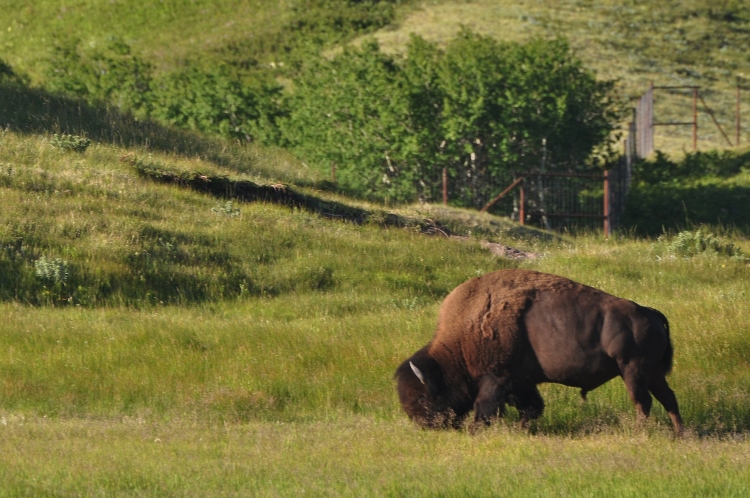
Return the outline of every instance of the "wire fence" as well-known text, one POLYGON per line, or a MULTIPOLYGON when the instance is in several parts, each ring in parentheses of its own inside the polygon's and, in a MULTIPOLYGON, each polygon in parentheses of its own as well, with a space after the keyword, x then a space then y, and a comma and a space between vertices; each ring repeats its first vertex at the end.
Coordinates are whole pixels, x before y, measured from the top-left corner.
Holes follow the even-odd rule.
MULTIPOLYGON (((480 209, 498 215, 507 216, 523 225, 530 225, 549 230, 574 232, 603 230, 607 236, 617 227, 623 213, 632 170, 632 160, 624 156, 619 164, 605 172, 592 174, 576 173, 519 172, 490 178, 483 185, 478 199, 484 207, 480 209)), ((445 173, 443 179, 443 203, 454 203, 455 195, 462 192, 458 189, 451 189, 448 177, 445 173)))

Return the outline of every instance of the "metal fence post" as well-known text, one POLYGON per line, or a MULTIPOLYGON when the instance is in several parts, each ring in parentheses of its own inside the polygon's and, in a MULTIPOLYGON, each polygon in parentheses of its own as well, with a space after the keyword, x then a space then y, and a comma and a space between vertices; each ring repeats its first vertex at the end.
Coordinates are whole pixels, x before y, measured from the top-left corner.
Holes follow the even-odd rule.
POLYGON ((697 149, 697 135, 698 131, 697 110, 698 87, 694 87, 693 90, 693 151, 695 152, 697 149))
POLYGON ((442 173, 442 188, 443 204, 447 206, 448 204, 448 188, 447 183, 448 181, 447 168, 443 168, 442 173))
POLYGON ((611 226, 610 219, 610 191, 609 170, 605 170, 603 179, 604 183, 604 199, 603 212, 604 224, 603 228, 605 237, 608 238, 610 235, 611 226))

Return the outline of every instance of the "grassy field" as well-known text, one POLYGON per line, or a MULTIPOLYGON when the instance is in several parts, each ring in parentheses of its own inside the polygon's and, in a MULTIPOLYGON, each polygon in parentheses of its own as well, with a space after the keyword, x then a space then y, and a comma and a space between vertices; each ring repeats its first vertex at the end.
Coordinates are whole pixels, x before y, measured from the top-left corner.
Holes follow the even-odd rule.
POLYGON ((734 250, 680 252, 676 236, 648 240, 619 236, 606 240, 595 234, 573 238, 519 230, 503 219, 430 206, 401 207, 399 216, 427 217, 471 238, 467 241, 420 234, 414 227, 384 228, 375 220, 363 225, 322 217, 314 211, 265 203, 231 203, 180 186, 159 184, 136 174, 130 154, 166 168, 260 180, 213 162, 96 143, 81 154, 54 148, 52 137, 5 132, 0 139, 3 290, 24 296, 1 305, 0 408, 0 496, 53 496, 343 495, 519 495, 560 494, 624 496, 682 494, 740 496, 747 493, 750 419, 750 347, 745 335, 750 291, 747 239, 732 231, 720 232, 720 247, 734 250), (572 388, 542 386, 548 409, 527 434, 516 429, 517 413, 484 432, 423 432, 407 422, 398 405, 391 374, 398 363, 430 339, 441 299, 464 279, 500 268, 517 266, 558 273, 659 309, 669 316, 676 353, 672 382, 689 430, 684 440, 674 441, 664 409, 656 407, 649 423, 639 428, 622 383, 616 380, 591 393, 585 403, 572 388), (498 242, 543 255, 541 259, 514 261, 492 255, 478 244, 480 240, 498 242), (34 271, 41 256, 66 262, 70 280, 57 284, 34 271))
POLYGON ((675 496, 746 496, 750 455, 746 440, 690 439, 674 442, 661 435, 635 434, 601 434, 586 438, 523 434, 502 426, 474 435, 453 432, 421 433, 402 421, 385 422, 355 415, 334 422, 300 423, 254 423, 226 426, 206 426, 183 420, 160 425, 135 419, 104 422, 96 420, 80 421, 12 420, 3 429, 0 475, 3 479, 2 496, 454 496, 675 496))
POLYGON ((105 44, 109 37, 117 36, 122 38, 162 71, 170 70, 184 60, 215 51, 232 41, 243 38, 248 34, 269 33, 280 28, 294 13, 282 2, 234 0, 230 1, 206 0, 195 2, 180 0, 170 0, 149 4, 89 0, 68 5, 53 1, 37 1, 32 3, 12 0, 2 0, 0 12, 0 45, 5 60, 13 66, 28 72, 36 83, 42 83, 47 57, 55 43, 73 36, 80 37, 83 43, 92 47, 105 44))
MULTIPOLYGON (((602 496, 747 496, 750 492, 750 350, 746 318, 750 312, 750 246, 746 226, 686 226, 657 238, 640 238, 625 230, 606 240, 600 234, 558 235, 518 226, 505 218, 433 205, 387 207, 352 200, 326 191, 326 182, 284 151, 234 144, 149 123, 32 88, 0 87, 0 472, 0 497, 51 496, 602 496), (664 409, 656 405, 648 422, 639 426, 622 382, 616 379, 581 399, 576 390, 554 385, 540 386, 548 408, 527 432, 518 429, 515 409, 489 429, 429 432, 418 429, 400 411, 392 377, 396 366, 431 338, 440 302, 453 287, 473 276, 513 266, 560 274, 663 311, 670 321, 676 361, 670 378, 688 428, 685 437, 676 441, 664 409), (187 178, 251 183, 267 189, 289 189, 310 203, 242 202, 227 192, 200 192, 187 178), (515 260, 492 255, 482 241, 515 247, 539 257, 515 260), (83 153, 66 149, 59 134, 64 129, 93 139, 83 153), (145 170, 171 172, 175 181, 158 181, 145 170)), ((165 72, 187 54, 206 57, 252 33, 275 32, 290 22, 285 2, 162 2, 150 9, 92 0, 65 7, 56 2, 0 2, 0 56, 39 83, 51 32, 74 27, 86 43, 99 43, 112 32, 125 38, 165 72), (100 20, 117 12, 111 31, 100 20)), ((732 49, 709 51, 698 61, 670 62, 675 52, 644 45, 644 38, 611 35, 624 45, 605 44, 602 37, 628 27, 612 16, 625 12, 618 2, 558 2, 554 8, 537 2, 471 1, 399 6, 400 24, 378 34, 384 45, 397 50, 406 32, 416 31, 433 40, 451 36, 461 21, 479 31, 511 39, 566 33, 585 59, 607 77, 621 76, 625 93, 658 75, 675 79, 679 68, 726 68, 720 54, 742 71, 746 62, 732 49), (636 67, 653 69, 623 72, 605 61, 623 55, 636 67)), ((692 188, 704 203, 748 189, 747 167, 728 177, 696 178, 672 188, 692 188)), ((713 26, 713 16, 686 16, 684 8, 706 8, 697 2, 660 6, 665 44, 678 27, 691 36, 713 26)), ((653 24, 640 3, 627 12, 643 28, 653 24)), ((723 79, 703 77, 719 95, 723 79)), ((742 37, 741 18, 726 35, 742 37)))

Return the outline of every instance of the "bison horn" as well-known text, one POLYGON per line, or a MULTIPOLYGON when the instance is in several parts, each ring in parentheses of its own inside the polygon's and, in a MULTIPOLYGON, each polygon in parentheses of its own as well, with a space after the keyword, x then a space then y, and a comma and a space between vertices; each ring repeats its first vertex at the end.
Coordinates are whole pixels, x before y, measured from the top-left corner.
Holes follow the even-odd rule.
POLYGON ((423 375, 419 368, 414 365, 411 361, 409 363, 412 370, 422 384, 425 384, 424 376, 423 375))

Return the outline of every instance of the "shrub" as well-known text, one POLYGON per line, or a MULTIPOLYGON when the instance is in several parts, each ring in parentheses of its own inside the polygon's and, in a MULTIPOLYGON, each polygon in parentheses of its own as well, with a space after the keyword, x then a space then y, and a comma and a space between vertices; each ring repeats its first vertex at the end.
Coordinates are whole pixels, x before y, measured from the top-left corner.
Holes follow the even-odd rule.
POLYGON ((47 72, 47 85, 52 91, 115 104, 119 109, 132 111, 142 116, 148 116, 151 106, 151 88, 153 81, 153 67, 142 59, 132 54, 130 46, 120 39, 115 37, 101 50, 96 49, 84 52, 78 50, 79 40, 74 38, 57 42, 53 49, 47 72))
POLYGON ((638 162, 634 165, 633 176, 635 181, 642 184, 676 183, 685 180, 693 180, 708 176, 729 177, 740 173, 750 162, 750 152, 739 153, 729 150, 712 150, 710 151, 687 152, 682 160, 678 161, 672 159, 661 151, 656 151, 654 159, 638 162))
POLYGON ((242 83, 225 65, 213 70, 204 70, 197 67, 188 67, 187 69, 169 74, 159 80, 154 89, 152 108, 152 115, 163 122, 187 128, 250 142, 257 136, 261 136, 262 141, 270 141, 274 133, 271 128, 275 127, 275 115, 281 111, 274 110, 281 88, 277 85, 262 85, 256 89, 251 88, 242 83))
POLYGON ((612 82, 601 82, 572 55, 566 42, 538 40, 525 45, 498 42, 465 30, 444 50, 416 36, 409 43, 405 57, 383 54, 374 39, 357 48, 347 48, 331 60, 319 57, 309 61, 297 76, 288 107, 290 115, 281 126, 286 145, 292 147, 300 157, 326 170, 335 162, 341 187, 369 196, 395 201, 436 198, 442 168, 447 168, 458 193, 459 204, 478 207, 487 198, 489 179, 511 175, 514 170, 576 170, 601 167, 612 155, 612 134, 618 115, 612 82))
POLYGON ((730 151, 707 151, 686 154, 680 161, 672 159, 658 151, 653 159, 635 163, 633 170, 633 180, 627 199, 626 208, 621 225, 634 228, 639 234, 656 236, 665 230, 685 229, 695 225, 714 225, 731 226, 747 232, 750 227, 750 206, 747 201, 750 190, 747 185, 747 166, 750 162, 750 153, 730 151))
POLYGON ((67 284, 70 274, 70 268, 67 262, 58 258, 53 259, 43 256, 35 261, 35 270, 36 276, 45 282, 53 285, 64 286, 67 284))
POLYGON ((104 49, 79 50, 79 40, 58 42, 49 61, 47 76, 48 85, 52 91, 83 98, 91 102, 114 103, 120 110, 134 113, 139 118, 155 118, 168 124, 243 141, 259 139, 263 142, 277 142, 276 118, 284 113, 279 106, 281 86, 268 83, 249 86, 225 65, 209 70, 190 65, 181 70, 157 77, 153 75, 153 66, 132 53, 129 45, 115 37, 104 49))
POLYGON ((54 147, 69 150, 80 153, 85 151, 87 149, 91 142, 88 138, 75 135, 63 134, 62 135, 54 134, 49 143, 54 147))
POLYGON ((711 254, 727 256, 744 261, 748 259, 741 250, 732 243, 726 241, 710 232, 704 232, 701 228, 693 232, 689 231, 679 232, 675 237, 671 238, 663 236, 659 237, 660 241, 667 244, 667 249, 670 254, 687 258, 703 254, 711 254))

